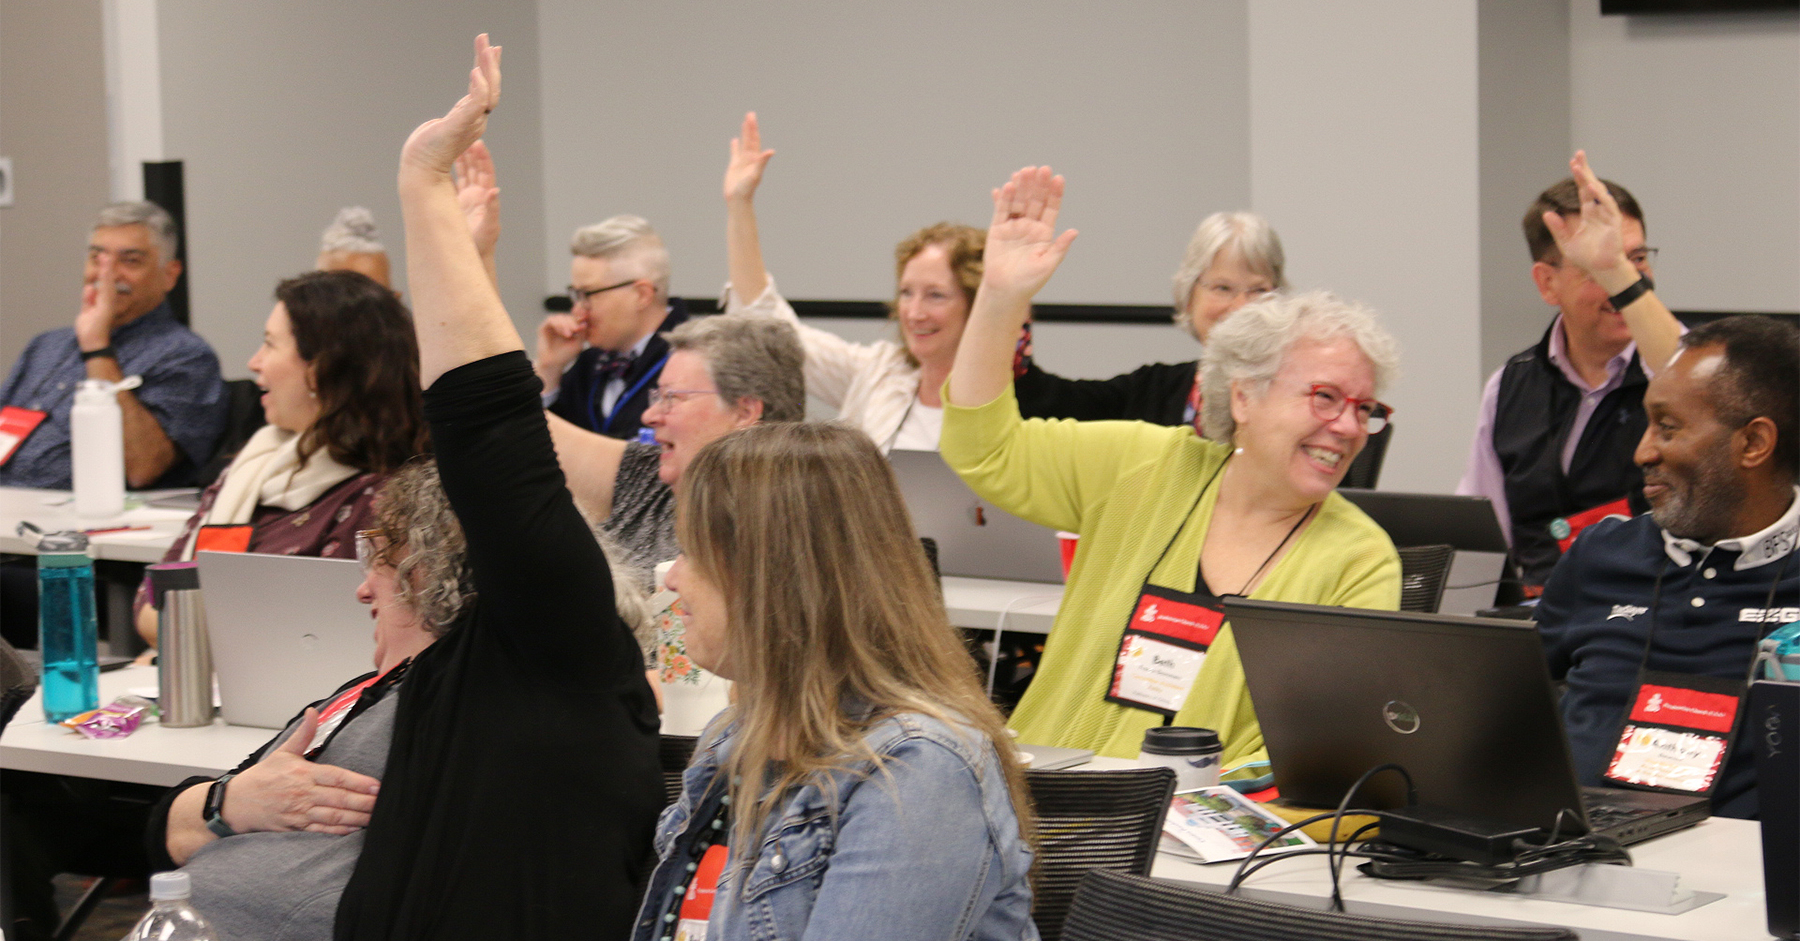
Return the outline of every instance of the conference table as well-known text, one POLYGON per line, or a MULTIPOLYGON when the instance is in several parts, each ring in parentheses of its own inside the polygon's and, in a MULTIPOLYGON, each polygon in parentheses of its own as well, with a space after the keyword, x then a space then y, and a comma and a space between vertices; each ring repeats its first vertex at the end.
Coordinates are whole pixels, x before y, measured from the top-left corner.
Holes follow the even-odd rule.
MULTIPOLYGON (((1677 915, 1654 914, 1419 883, 1375 880, 1345 867, 1342 893, 1349 912, 1378 916, 1495 925, 1567 925, 1588 941, 1632 941, 1678 939, 1690 941, 1744 941, 1765 936, 1759 827, 1753 822, 1720 818, 1634 846, 1632 852, 1637 868, 1679 872, 1683 888, 1724 894, 1723 898, 1677 915)), ((152 719, 127 739, 91 740, 44 722, 40 703, 34 695, 0 737, 0 767, 166 786, 194 775, 216 776, 230 769, 274 735, 274 730, 228 726, 221 719, 208 726, 182 729, 164 728, 152 719)), ((1323 908, 1330 889, 1325 861, 1317 855, 1279 861, 1252 875, 1241 891, 1248 897, 1323 908)), ((1161 853, 1154 864, 1153 876, 1222 891, 1237 869, 1237 863, 1202 865, 1161 853)), ((101 675, 101 699, 107 702, 128 691, 156 685, 155 668, 131 667, 101 675)), ((1083 767, 1101 771, 1137 766, 1130 760, 1099 758, 1083 767)))
POLYGON ((193 493, 189 490, 151 491, 129 494, 126 511, 116 516, 94 519, 77 517, 70 492, 0 486, 0 552, 33 555, 36 551, 32 543, 16 533, 19 522, 28 521, 47 531, 72 530, 114 530, 90 535, 90 554, 94 559, 144 563, 159 562, 193 512, 193 507, 163 507, 150 502, 193 493))

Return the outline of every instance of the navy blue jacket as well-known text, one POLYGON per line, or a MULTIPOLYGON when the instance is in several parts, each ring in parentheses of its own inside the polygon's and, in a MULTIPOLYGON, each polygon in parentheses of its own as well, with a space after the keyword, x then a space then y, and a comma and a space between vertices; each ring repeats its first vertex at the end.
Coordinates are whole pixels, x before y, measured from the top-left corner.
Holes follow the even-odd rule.
MULTIPOLYGON (((1536 612, 1552 677, 1568 683, 1561 705, 1576 769, 1584 784, 1597 784, 1612 754, 1650 633, 1651 601, 1658 575, 1665 565, 1648 670, 1745 679, 1758 641, 1788 619, 1800 601, 1800 558, 1794 554, 1796 534, 1800 532, 1800 498, 1780 521, 1762 533, 1708 547, 1684 540, 1668 540, 1650 515, 1604 520, 1584 530, 1554 569, 1536 612), (1773 602, 1768 598, 1778 576, 1773 602)), ((1714 790, 1713 809, 1720 816, 1754 818, 1758 811, 1752 752, 1740 734, 1714 790)))

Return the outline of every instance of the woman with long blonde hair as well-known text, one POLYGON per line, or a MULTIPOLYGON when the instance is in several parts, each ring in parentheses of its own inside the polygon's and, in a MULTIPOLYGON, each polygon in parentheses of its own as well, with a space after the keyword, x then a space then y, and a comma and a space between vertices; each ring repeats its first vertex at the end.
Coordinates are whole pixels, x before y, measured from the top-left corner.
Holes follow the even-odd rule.
POLYGON ((683 598, 689 654, 697 663, 736 682, 737 701, 710 726, 685 777, 683 794, 658 825, 659 863, 637 923, 636 938, 653 940, 703 926, 711 941, 750 937, 752 920, 779 936, 890 938, 1037 937, 1030 920, 1030 817, 1020 769, 998 712, 986 698, 971 661, 948 622, 939 591, 906 513, 889 465, 866 435, 839 424, 768 424, 732 432, 703 449, 681 479, 678 535, 684 551, 667 581, 683 598))

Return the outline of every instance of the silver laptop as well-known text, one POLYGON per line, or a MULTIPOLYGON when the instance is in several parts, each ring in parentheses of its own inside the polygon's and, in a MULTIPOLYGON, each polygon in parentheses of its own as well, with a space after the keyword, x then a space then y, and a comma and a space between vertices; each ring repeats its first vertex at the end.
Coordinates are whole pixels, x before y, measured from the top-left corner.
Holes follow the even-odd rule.
POLYGON ((1021 519, 976 496, 935 451, 893 450, 888 454, 919 536, 936 540, 940 570, 943 575, 1051 583, 1063 582, 1059 542, 1054 530, 1021 519))
POLYGON ((355 592, 363 577, 360 564, 352 560, 203 551, 196 554, 223 717, 232 725, 281 728, 309 703, 326 696, 349 679, 373 670, 374 642, 370 609, 356 600, 355 592))

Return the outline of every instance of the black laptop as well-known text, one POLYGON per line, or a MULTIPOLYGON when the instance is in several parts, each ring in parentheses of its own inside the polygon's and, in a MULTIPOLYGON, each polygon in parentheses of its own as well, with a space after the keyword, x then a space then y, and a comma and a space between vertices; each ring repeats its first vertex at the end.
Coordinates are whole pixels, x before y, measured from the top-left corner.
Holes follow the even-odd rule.
POLYGON ((1451 545, 1463 552, 1508 553, 1508 546, 1490 499, 1480 496, 1407 493, 1339 487, 1337 492, 1354 504, 1385 530, 1396 546, 1451 545))
MULTIPOLYGON (((1579 827, 1629 844, 1696 824, 1711 814, 1706 798, 1578 785, 1536 626, 1527 622, 1226 599, 1225 607, 1273 767, 1275 782, 1284 799, 1303 805, 1335 807, 1355 780, 1371 767, 1390 762, 1404 766, 1415 781, 1419 803, 1514 827, 1558 828, 1566 836, 1579 827)), ((1391 809, 1406 805, 1405 785, 1397 774, 1385 773, 1370 779, 1355 801, 1360 808, 1391 809)))

